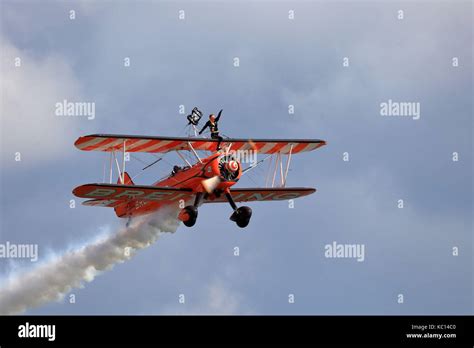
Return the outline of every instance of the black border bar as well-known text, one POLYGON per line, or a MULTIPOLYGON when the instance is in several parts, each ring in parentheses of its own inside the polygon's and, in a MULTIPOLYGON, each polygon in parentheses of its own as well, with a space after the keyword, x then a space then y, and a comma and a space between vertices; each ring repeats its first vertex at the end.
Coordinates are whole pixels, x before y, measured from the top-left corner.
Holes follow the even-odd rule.
POLYGON ((0 344, 1 348, 19 345, 98 344, 130 344, 135 346, 152 343, 188 343, 192 344, 203 343, 284 343, 288 344, 305 343, 346 344, 376 344, 443 345, 448 346, 459 345, 472 347, 474 342, 473 335, 473 316, 0 316, 0 344), (55 325, 55 341, 50 341, 46 338, 22 338, 18 336, 20 325, 55 325), (408 338, 407 334, 448 335, 452 337, 436 338, 432 337, 408 338))

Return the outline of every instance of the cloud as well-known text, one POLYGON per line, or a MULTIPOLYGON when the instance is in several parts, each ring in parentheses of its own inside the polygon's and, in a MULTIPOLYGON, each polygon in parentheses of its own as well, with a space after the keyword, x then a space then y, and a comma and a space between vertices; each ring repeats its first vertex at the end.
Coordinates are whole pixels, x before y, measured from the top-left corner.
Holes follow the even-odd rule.
POLYGON ((221 279, 213 279, 193 294, 184 294, 186 301, 184 304, 180 304, 177 300, 175 305, 169 305, 165 307, 161 314, 177 314, 200 315, 224 315, 250 313, 248 308, 242 303, 242 298, 241 294, 229 286, 221 279))
POLYGON ((15 163, 14 158, 16 152, 20 152, 22 161, 29 165, 63 156, 71 146, 76 120, 64 117, 62 118, 55 115, 55 104, 66 99, 72 101, 81 101, 81 87, 71 67, 65 59, 56 54, 49 54, 43 57, 37 57, 28 50, 16 48, 5 36, 0 36, 2 51, 1 72, 2 80, 0 91, 2 97, 1 110, 2 120, 1 118, 3 144, 2 153, 5 165, 10 166, 15 163))

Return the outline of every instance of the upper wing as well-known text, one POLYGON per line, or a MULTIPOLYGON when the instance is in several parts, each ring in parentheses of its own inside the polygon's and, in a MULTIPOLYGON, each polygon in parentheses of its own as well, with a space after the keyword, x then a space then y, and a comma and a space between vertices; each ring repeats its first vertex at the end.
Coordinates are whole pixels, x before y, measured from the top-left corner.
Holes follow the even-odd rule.
MULTIPOLYGON (((202 150, 215 151, 217 143, 216 139, 193 138, 179 137, 164 137, 121 135, 117 135, 95 134, 81 137, 76 140, 75 145, 78 149, 88 151, 123 151, 125 144, 125 152, 137 152, 164 153, 177 150, 190 150, 189 144, 196 150, 202 150)), ((314 139, 234 139, 230 138, 224 140, 223 144, 232 144, 231 150, 252 150, 262 154, 267 154, 280 153, 284 154, 304 152, 314 150, 326 144, 324 140, 314 139)))
MULTIPOLYGON (((296 187, 294 188, 253 188, 231 189, 230 191, 233 198, 235 202, 264 201, 268 201, 287 200, 294 199, 308 195, 313 193, 317 190, 313 188, 302 188, 296 187)), ((206 201, 206 203, 221 202, 226 201, 226 198, 222 196, 212 201, 206 201)))
POLYGON ((154 186, 134 185, 106 184, 87 184, 76 187, 73 191, 73 194, 78 197, 95 199, 92 201, 88 201, 87 205, 95 205, 114 204, 115 201, 139 200, 146 201, 169 202, 177 201, 181 199, 186 200, 192 197, 192 189, 158 187, 154 186), (105 200, 109 203, 98 202, 98 200, 103 201, 105 200))

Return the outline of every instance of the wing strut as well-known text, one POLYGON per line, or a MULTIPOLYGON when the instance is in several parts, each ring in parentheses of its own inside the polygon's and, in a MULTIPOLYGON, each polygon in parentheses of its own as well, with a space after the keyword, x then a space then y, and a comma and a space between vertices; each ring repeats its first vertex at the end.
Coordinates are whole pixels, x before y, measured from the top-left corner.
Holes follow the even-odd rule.
POLYGON ((119 165, 117 157, 115 153, 115 151, 113 151, 113 154, 115 161, 117 169, 117 171, 119 179, 121 178, 120 166, 119 165))
POLYGON ((124 138, 123 145, 123 164, 122 168, 121 183, 124 184, 125 182, 125 164, 126 146, 126 141, 124 138))
POLYGON ((188 145, 191 150, 199 162, 202 163, 201 159, 200 158, 195 150, 189 141, 188 140, 188 145))
POLYGON ((276 175, 278 167, 278 164, 280 160, 281 155, 279 152, 276 156, 275 165, 275 167, 273 175, 272 185, 271 187, 273 188, 275 184, 276 175))
POLYGON ((288 156, 286 167, 284 179, 283 186, 284 188, 286 185, 287 177, 291 160, 292 152, 293 148, 293 144, 291 144, 288 156))
POLYGON ((293 152, 293 148, 294 144, 290 144, 290 147, 287 156, 288 156, 286 161, 285 170, 283 170, 283 157, 284 153, 278 151, 275 155, 270 155, 272 158, 275 157, 275 162, 273 172, 271 175, 272 160, 270 161, 269 170, 268 172, 265 186, 268 187, 267 183, 271 177, 271 188, 280 187, 286 187, 287 178, 291 161, 292 154, 293 152), (275 186, 275 182, 277 179, 277 174, 278 170, 280 172, 278 176, 280 177, 280 184, 275 186))
POLYGON ((184 157, 179 151, 176 151, 180 158, 188 165, 190 166, 188 167, 192 167, 192 166, 189 161, 185 158, 184 157))
POLYGON ((112 167, 113 155, 112 157, 113 151, 111 151, 110 154, 110 161, 109 161, 110 168, 109 179, 111 185, 112 183, 112 179, 113 171, 112 167))

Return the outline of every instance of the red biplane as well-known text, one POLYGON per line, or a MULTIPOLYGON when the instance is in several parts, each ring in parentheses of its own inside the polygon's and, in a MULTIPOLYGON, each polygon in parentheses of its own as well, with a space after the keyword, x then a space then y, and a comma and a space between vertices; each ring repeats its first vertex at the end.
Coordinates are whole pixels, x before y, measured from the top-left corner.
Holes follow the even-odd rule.
MULTIPOLYGON (((240 227, 247 227, 253 210, 245 206, 237 207, 236 202, 289 200, 315 193, 315 188, 285 187, 291 156, 295 154, 314 150, 326 144, 323 140, 304 140, 290 139, 286 140, 266 139, 236 139, 228 138, 223 140, 221 150, 217 151, 217 140, 197 137, 168 137, 94 134, 81 137, 76 140, 75 145, 78 149, 86 151, 102 151, 110 153, 110 183, 97 183, 78 186, 72 191, 75 196, 90 199, 82 203, 89 206, 113 207, 118 217, 131 219, 136 216, 152 213, 167 205, 174 205, 180 210, 178 217, 188 228, 195 224, 198 214, 198 207, 205 203, 228 202, 233 210, 230 220, 234 221, 240 227), (185 166, 181 167, 175 166, 171 174, 149 186, 135 185, 125 169, 125 154, 140 152, 157 154, 175 152, 183 159, 185 166), (271 186, 263 188, 231 188, 238 182, 242 175, 270 157, 271 161, 270 166, 275 168, 268 178, 271 186), (239 158, 239 153, 252 151, 258 154, 267 154, 265 158, 244 168, 239 158), (113 160, 116 164, 118 175, 118 184, 112 184, 112 174, 113 160), (186 151, 196 157, 196 163, 192 164, 180 151, 186 151), (198 155, 199 150, 212 153, 203 159, 198 155), (123 155, 121 169, 116 152, 123 155), (283 164, 283 156, 287 156, 286 165, 283 164)), ((159 161, 160 158, 147 167, 159 161)))

